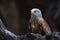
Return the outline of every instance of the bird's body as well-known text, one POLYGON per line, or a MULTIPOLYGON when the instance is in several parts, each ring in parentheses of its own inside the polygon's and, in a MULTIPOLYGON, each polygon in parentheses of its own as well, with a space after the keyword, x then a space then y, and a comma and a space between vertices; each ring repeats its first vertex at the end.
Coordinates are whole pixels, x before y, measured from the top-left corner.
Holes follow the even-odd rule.
POLYGON ((41 10, 37 9, 39 8, 34 8, 31 10, 31 14, 34 18, 35 15, 35 18, 40 25, 42 25, 42 27, 45 33, 51 34, 51 30, 48 24, 44 19, 42 16, 41 10))

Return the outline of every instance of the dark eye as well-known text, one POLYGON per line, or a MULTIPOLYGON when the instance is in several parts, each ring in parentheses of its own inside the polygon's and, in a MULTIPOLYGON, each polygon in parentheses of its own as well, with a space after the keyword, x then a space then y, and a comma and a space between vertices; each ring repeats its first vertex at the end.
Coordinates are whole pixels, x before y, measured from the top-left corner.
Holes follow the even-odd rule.
POLYGON ((33 11, 36 12, 38 11, 33 11))
POLYGON ((39 11, 35 10, 34 13, 39 13, 39 11))

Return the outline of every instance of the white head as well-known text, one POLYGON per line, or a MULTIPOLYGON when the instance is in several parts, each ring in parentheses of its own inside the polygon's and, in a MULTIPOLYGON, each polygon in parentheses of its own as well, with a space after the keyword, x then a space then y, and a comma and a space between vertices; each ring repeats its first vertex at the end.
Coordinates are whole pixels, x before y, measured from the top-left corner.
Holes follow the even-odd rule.
POLYGON ((37 15, 40 17, 42 17, 41 10, 37 8, 33 8, 31 11, 31 14, 36 16, 37 15))
POLYGON ((41 10, 37 8, 33 8, 31 11, 31 14, 35 14, 37 11, 40 15, 41 14, 41 10))

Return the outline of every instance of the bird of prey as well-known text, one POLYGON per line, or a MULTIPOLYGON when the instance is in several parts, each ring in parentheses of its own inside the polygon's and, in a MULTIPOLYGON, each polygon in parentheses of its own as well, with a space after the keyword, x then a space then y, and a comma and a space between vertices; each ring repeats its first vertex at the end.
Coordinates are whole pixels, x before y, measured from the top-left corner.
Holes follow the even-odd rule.
POLYGON ((44 19, 42 15, 41 10, 37 8, 33 8, 31 11, 31 18, 35 18, 39 24, 41 24, 43 29, 45 33, 50 35, 52 33, 50 28, 48 24, 44 19))

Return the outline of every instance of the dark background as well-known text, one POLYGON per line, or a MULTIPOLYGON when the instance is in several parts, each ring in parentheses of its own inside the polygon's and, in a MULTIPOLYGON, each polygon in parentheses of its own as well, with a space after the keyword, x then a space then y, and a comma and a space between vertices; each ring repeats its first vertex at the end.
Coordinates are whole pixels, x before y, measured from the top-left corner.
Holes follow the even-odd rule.
MULTIPOLYGON (((22 17, 25 17, 26 20, 26 17, 29 18, 31 14, 30 14, 30 11, 32 8, 39 8, 42 11, 42 14, 45 20, 46 19, 47 22, 48 22, 50 25, 51 23, 50 23, 47 21, 47 19, 46 19, 46 12, 47 12, 47 10, 50 4, 52 3, 53 4, 53 2, 56 2, 56 0, 0 0, 0 14, 1 14, 2 19, 7 28, 16 34, 19 34, 19 25, 21 25, 19 24, 19 21, 18 21, 20 17, 22 18, 22 17), (19 16, 19 15, 21 15, 19 16)), ((56 19, 52 18, 52 20, 56 23, 57 26, 56 25, 57 29, 60 29, 59 25, 60 26, 60 17, 58 17, 56 19)), ((55 10, 58 10, 59 8, 56 8, 55 10)), ((47 15, 47 18, 49 15, 47 15)), ((59 32, 60 30, 58 30, 59 32)), ((55 11, 54 12, 56 13, 55 11)), ((48 19, 51 20, 51 19, 48 19)), ((52 11, 53 12, 53 10, 52 11)), ((58 12, 57 13, 58 14, 58 12)), ((60 16, 60 15, 59 15, 60 16)), ((50 18, 50 17, 49 17, 50 18)))

